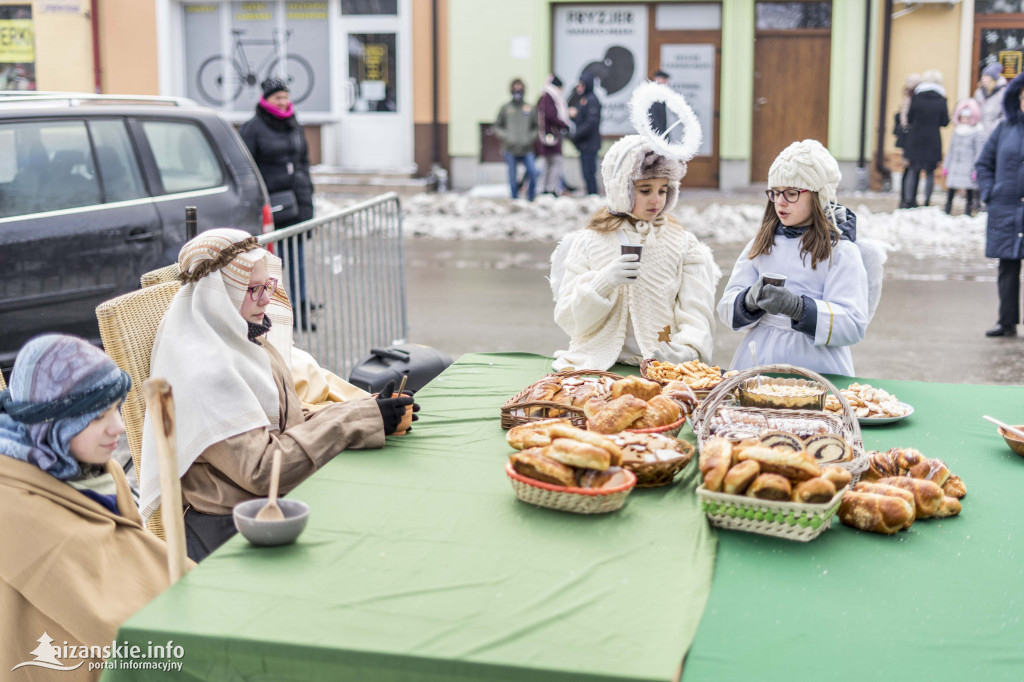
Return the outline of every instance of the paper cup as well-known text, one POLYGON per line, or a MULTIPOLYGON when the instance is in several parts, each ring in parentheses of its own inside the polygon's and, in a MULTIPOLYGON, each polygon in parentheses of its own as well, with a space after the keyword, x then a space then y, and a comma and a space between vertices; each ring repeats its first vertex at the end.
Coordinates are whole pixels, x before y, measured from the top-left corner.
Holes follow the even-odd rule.
MULTIPOLYGON (((621 244, 621 254, 636 254, 638 257, 638 263, 642 255, 643 245, 641 244, 621 244)), ((635 277, 631 277, 628 279, 638 279, 635 277)))
POLYGON ((769 284, 784 287, 786 283, 787 276, 782 274, 770 273, 764 273, 762 276, 762 284, 769 284))

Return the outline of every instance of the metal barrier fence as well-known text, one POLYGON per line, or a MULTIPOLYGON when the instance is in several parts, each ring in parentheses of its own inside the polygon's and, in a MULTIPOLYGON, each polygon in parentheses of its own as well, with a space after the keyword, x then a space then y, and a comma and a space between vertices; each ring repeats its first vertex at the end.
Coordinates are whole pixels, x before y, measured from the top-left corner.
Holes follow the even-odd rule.
POLYGON ((400 203, 397 194, 390 192, 329 215, 265 234, 259 238, 261 244, 272 248, 283 261, 285 286, 293 303, 296 323, 294 344, 313 355, 321 366, 344 378, 348 377, 359 360, 368 354, 371 348, 404 343, 408 333, 405 272, 400 203))

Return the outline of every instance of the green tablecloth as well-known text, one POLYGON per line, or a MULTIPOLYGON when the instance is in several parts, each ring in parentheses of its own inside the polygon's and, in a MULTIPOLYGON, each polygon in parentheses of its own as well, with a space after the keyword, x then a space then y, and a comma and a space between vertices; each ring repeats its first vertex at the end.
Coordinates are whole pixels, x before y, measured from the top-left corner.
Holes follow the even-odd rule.
POLYGON ((928 456, 941 458, 965 481, 968 493, 960 517, 920 521, 894 537, 857 532, 838 523, 816 540, 804 544, 730 531, 720 531, 713 590, 696 638, 685 662, 683 682, 799 680, 1023 680, 1024 670, 1024 460, 1012 453, 982 415, 989 414, 1013 423, 1024 422, 1024 388, 868 380, 917 408, 905 422, 862 430, 866 448, 915 447, 928 456))
MULTIPOLYGON (((389 439, 385 450, 343 453, 289 496, 311 504, 310 525, 295 546, 258 550, 238 536, 128 621, 119 632, 117 640, 143 646, 172 641, 185 650, 181 680, 265 680, 669 680, 675 674, 694 635, 710 590, 715 542, 694 495, 695 464, 686 469, 690 479, 669 488, 634 491, 621 511, 609 515, 581 516, 539 508, 517 501, 503 468, 510 449, 499 426, 499 409, 506 399, 549 371, 550 358, 520 354, 466 355, 418 395, 423 417, 408 436, 389 439)), ((104 680, 153 680, 153 672, 122 669, 107 672, 104 680)))

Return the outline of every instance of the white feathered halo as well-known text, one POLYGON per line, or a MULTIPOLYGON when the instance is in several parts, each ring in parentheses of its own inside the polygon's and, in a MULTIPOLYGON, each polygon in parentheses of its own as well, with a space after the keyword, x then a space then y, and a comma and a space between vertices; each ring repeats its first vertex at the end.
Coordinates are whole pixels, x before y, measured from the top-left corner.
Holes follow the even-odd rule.
POLYGON ((702 130, 696 115, 683 96, 666 85, 653 82, 645 82, 635 89, 630 100, 630 120, 637 133, 644 137, 654 150, 666 156, 687 162, 697 155, 702 141, 702 130), (651 106, 657 103, 664 103, 667 110, 672 112, 679 121, 660 134, 653 130, 650 115, 651 106), (669 141, 669 133, 677 125, 683 127, 682 138, 677 144, 669 141))

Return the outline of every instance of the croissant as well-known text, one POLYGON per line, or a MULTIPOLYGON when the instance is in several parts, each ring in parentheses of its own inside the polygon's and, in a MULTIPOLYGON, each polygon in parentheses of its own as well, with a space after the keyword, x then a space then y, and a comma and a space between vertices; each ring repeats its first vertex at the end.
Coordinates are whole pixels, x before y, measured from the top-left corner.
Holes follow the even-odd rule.
POLYGON ((835 496, 836 492, 835 485, 830 481, 822 477, 815 477, 799 483, 793 488, 792 495, 792 501, 797 502, 818 504, 828 502, 835 496))
MULTIPOLYGON (((911 492, 895 486, 876 482, 860 482, 853 488, 853 492, 868 493, 899 498, 914 506, 914 496, 911 492)), ((905 523, 904 528, 909 528, 913 523, 916 518, 916 506, 915 508, 915 514, 905 523)))
POLYGON ((893 476, 899 476, 900 472, 898 467, 894 462, 894 456, 892 451, 884 453, 880 452, 873 452, 868 459, 868 469, 861 475, 861 480, 866 481, 874 481, 893 476))
POLYGON ((601 470, 607 470, 611 464, 611 456, 607 450, 590 444, 566 438, 555 438, 550 445, 542 448, 542 453, 549 458, 571 467, 586 468, 601 470))
POLYGON ((669 425, 679 420, 682 415, 682 411, 679 405, 672 399, 659 393, 649 400, 644 414, 629 427, 633 429, 646 429, 669 425))
POLYGON ((761 499, 781 501, 789 500, 792 494, 792 485, 786 477, 777 474, 767 473, 762 473, 757 476, 750 485, 747 490, 746 495, 750 497, 755 497, 761 499))
POLYGON ((637 419, 643 415, 647 408, 647 403, 643 400, 627 394, 611 401, 590 419, 589 429, 598 433, 608 434, 620 432, 627 428, 637 419))
POLYGON ((951 475, 942 486, 945 495, 960 499, 966 496, 966 489, 962 480, 959 476, 951 475))
MULTIPOLYGON (((545 401, 551 401, 557 393, 561 390, 561 386, 557 379, 546 379, 538 382, 529 390, 524 398, 524 402, 545 401)), ((524 413, 529 416, 547 415, 548 408, 536 406, 524 408, 524 413)))
POLYGON ((822 468, 822 477, 832 482, 837 490, 841 490, 852 482, 852 475, 849 470, 842 467, 833 465, 834 466, 827 466, 822 468))
POLYGON ((570 422, 566 419, 548 419, 514 426, 506 433, 506 439, 509 445, 515 449, 522 450, 528 448, 549 445, 552 439, 547 428, 554 425, 562 425, 569 426, 570 422))
POLYGON ((583 410, 587 419, 592 419, 602 410, 606 407, 608 403, 605 399, 595 396, 593 396, 583 404, 583 410))
POLYGON ((706 489, 713 492, 718 492, 722 490, 724 479, 731 465, 731 459, 723 454, 714 455, 707 459, 701 469, 704 479, 704 484, 706 489))
POLYGON ((522 475, 532 479, 554 484, 572 487, 576 485, 575 473, 572 468, 545 456, 539 448, 531 448, 520 452, 514 453, 509 457, 514 470, 522 475))
POLYGON ((567 423, 567 420, 551 420, 546 430, 548 435, 551 439, 560 438, 568 438, 604 449, 609 453, 611 466, 619 466, 622 462, 622 449, 608 438, 598 434, 575 427, 567 423))
POLYGON ((718 455, 723 455, 730 463, 730 467, 733 463, 733 447, 730 441, 719 437, 713 437, 707 441, 700 450, 698 461, 698 466, 702 474, 705 470, 705 463, 711 458, 718 455))
POLYGON ((794 481, 807 480, 821 475, 821 470, 810 454, 804 451, 796 452, 759 446, 753 446, 743 449, 738 456, 739 461, 751 459, 758 461, 763 472, 779 474, 794 481))
POLYGON ((944 495, 940 486, 930 481, 898 476, 882 479, 878 482, 898 487, 911 492, 914 496, 915 511, 917 518, 928 518, 935 515, 942 503, 944 495))
POLYGON ((624 395, 632 395, 645 401, 648 401, 655 396, 660 394, 662 390, 660 384, 635 376, 630 376, 615 381, 611 387, 611 396, 613 399, 618 398, 624 395))
POLYGON ((935 518, 944 518, 957 515, 961 512, 961 504, 959 500, 954 497, 948 496, 944 496, 939 508, 935 514, 935 518))
POLYGON ((904 474, 916 479, 926 479, 931 470, 931 461, 916 449, 910 448, 901 449, 897 448, 890 451, 893 455, 893 462, 899 469, 899 474, 904 474))
POLYGON ((900 498, 868 493, 849 491, 844 496, 840 505, 838 515, 843 524, 865 531, 886 534, 895 534, 915 517, 914 505, 900 498))
POLYGON ((941 487, 945 485, 952 476, 951 472, 942 460, 938 459, 929 459, 930 467, 928 474, 923 478, 933 481, 941 487))
POLYGON ((749 486, 760 473, 760 466, 756 461, 748 460, 731 467, 728 471, 724 479, 722 486, 722 492, 730 494, 741 495, 745 493, 749 486))

